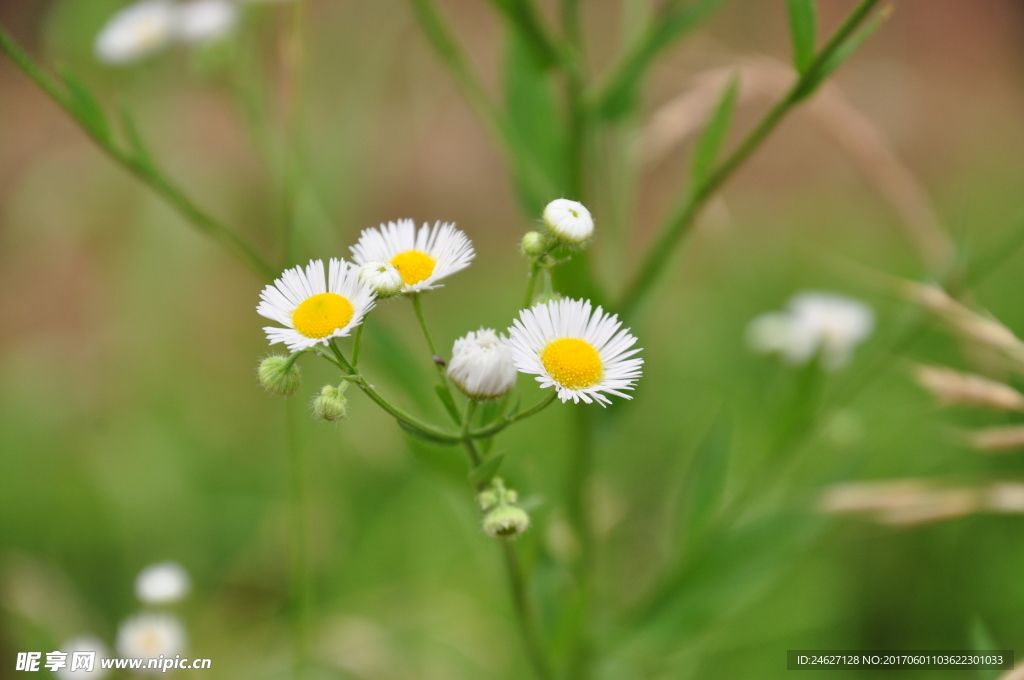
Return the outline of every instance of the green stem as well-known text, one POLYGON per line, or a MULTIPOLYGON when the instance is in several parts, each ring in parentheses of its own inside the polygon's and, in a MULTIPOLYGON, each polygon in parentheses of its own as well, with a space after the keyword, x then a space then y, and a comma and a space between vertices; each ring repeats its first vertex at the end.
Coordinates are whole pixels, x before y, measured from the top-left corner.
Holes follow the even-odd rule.
POLYGON ((328 344, 334 356, 323 355, 336 364, 340 368, 348 372, 351 379, 367 396, 387 412, 410 428, 416 430, 429 437, 445 443, 459 444, 462 440, 459 436, 440 429, 413 416, 401 408, 390 403, 382 396, 366 380, 346 359, 333 341, 328 344))
POLYGON ((299 440, 296 408, 290 403, 286 408, 287 447, 289 459, 289 554, 290 558, 289 579, 293 680, 300 680, 305 677, 309 658, 308 642, 312 607, 312 592, 309 562, 306 519, 308 515, 308 507, 306 483, 306 463, 302 444, 299 440))
POLYGON ((358 369, 358 364, 361 345, 363 328, 365 324, 365 319, 357 328, 354 334, 352 356, 351 364, 354 369, 358 369))
MULTIPOLYGON (((463 420, 460 436, 468 455, 472 471, 481 465, 482 459, 474 441, 469 435, 473 419, 478 403, 475 399, 469 399, 466 408, 463 420)), ((478 491, 482 489, 478 488, 478 491)))
POLYGON ((486 129, 497 141, 508 165, 516 167, 521 171, 524 183, 529 186, 531 194, 542 197, 554 195, 557 191, 546 171, 535 158, 522 154, 520 140, 498 108, 493 104, 484 87, 471 68, 461 48, 432 0, 409 0, 420 26, 431 45, 451 72, 457 84, 486 129))
POLYGON ((489 425, 475 430, 470 430, 469 437, 473 440, 487 438, 493 436, 507 427, 515 423, 525 419, 541 411, 553 402, 557 396, 557 392, 552 388, 545 398, 527 410, 505 418, 489 425))
POLYGON ((550 680, 553 676, 549 667, 541 639, 536 624, 536 617, 528 593, 521 565, 512 543, 502 539, 502 547, 510 589, 517 616, 521 634, 529 661, 535 673, 540 680, 550 680))
POLYGON ((525 297, 522 309, 529 309, 532 305, 537 280, 540 270, 540 266, 538 261, 534 261, 531 265, 527 283, 525 297))
MULTIPOLYGON (((437 348, 429 329, 422 307, 421 294, 417 293, 412 293, 410 297, 419 323, 430 352, 432 362, 436 369, 440 383, 441 388, 446 394, 448 403, 456 403, 448 380, 443 357, 438 353, 437 348)), ((457 410, 454 415, 457 417, 457 410)))
POLYGON ((628 285, 620 305, 623 314, 629 314, 646 295, 667 266, 676 246, 688 232, 704 204, 717 191, 763 142, 790 110, 805 99, 820 81, 822 72, 836 52, 881 0, 861 0, 809 67, 782 99, 777 102, 732 153, 708 176, 706 180, 684 196, 661 229, 632 282, 628 285))
POLYGON ((566 678, 577 680, 588 677, 590 673, 592 646, 588 625, 591 598, 593 590, 594 540, 587 501, 587 490, 593 467, 593 410, 580 407, 575 414, 575 432, 566 485, 565 497, 567 518, 580 545, 580 552, 575 571, 577 604, 571 636, 571 651, 566 678))
POLYGON ((567 179, 567 189, 572 198, 581 201, 585 200, 584 195, 586 159, 586 140, 588 117, 584 96, 586 74, 585 70, 580 23, 579 0, 562 0, 562 21, 568 47, 569 57, 565 66, 566 74, 566 98, 569 113, 568 128, 567 153, 569 164, 569 175, 567 179))
POLYGON ((273 278, 277 272, 251 245, 233 230, 217 221, 202 210, 147 157, 142 157, 136 152, 125 150, 116 145, 103 130, 83 118, 67 89, 34 62, 4 30, 0 27, 0 51, 6 53, 17 67, 76 122, 79 126, 110 158, 133 174, 164 200, 199 231, 215 240, 262 278, 273 278))
POLYGON ((435 364, 440 369, 442 368, 436 360, 440 357, 426 321, 422 306, 421 298, 419 293, 412 293, 410 297, 417 319, 419 323, 435 364))
MULTIPOLYGON (((500 540, 506 565, 506 571, 520 632, 528 659, 539 680, 548 680, 552 677, 540 637, 535 624, 536 618, 531 605, 521 567, 518 557, 508 540, 500 540)), ((475 471, 482 463, 483 459, 471 434, 472 420, 477 407, 477 401, 470 399, 467 405, 462 424, 461 438, 467 454, 471 471, 475 471)), ((475 491, 480 492, 487 486, 487 482, 478 482, 475 491)))

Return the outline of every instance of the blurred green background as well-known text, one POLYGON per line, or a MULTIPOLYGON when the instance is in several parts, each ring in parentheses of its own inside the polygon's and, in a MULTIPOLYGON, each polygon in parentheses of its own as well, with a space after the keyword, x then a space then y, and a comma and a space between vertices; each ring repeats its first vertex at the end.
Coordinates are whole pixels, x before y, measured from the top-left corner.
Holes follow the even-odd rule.
MULTIPOLYGON (((368 401, 353 393, 349 419, 336 428, 311 421, 305 402, 333 376, 326 363, 306 362, 301 396, 288 402, 265 395, 255 379, 255 363, 268 352, 255 307, 263 282, 188 228, 177 215, 105 157, 6 60, 0 60, 0 666, 0 678, 12 676, 16 651, 49 649, 71 635, 91 631, 112 643, 118 623, 137 608, 131 582, 143 565, 172 558, 190 569, 195 591, 181 610, 195 656, 211 657, 216 678, 284 678, 289 674, 287 467, 288 409, 309 462, 316 678, 528 678, 496 547, 480 530, 458 452, 412 442, 368 401)), ((815 515, 815 496, 826 482, 874 478, 1012 479, 1024 473, 1018 458, 984 458, 947 437, 949 426, 1005 422, 971 414, 939 412, 907 376, 905 357, 966 367, 962 349, 943 332, 931 330, 847 401, 843 398, 887 352, 906 309, 872 285, 861 268, 909 277, 927 274, 898 217, 852 160, 805 111, 797 111, 706 212, 656 296, 630 324, 644 348, 645 372, 632 402, 618 401, 598 417, 592 491, 598 537, 594 631, 598 678, 782 678, 786 649, 971 649, 983 630, 1002 648, 1024 651, 1024 518, 975 515, 929 526, 899 529, 815 515), (879 316, 879 329, 846 370, 828 378, 821 411, 843 417, 804 445, 766 458, 772 433, 799 376, 774 360, 750 355, 742 341, 745 323, 804 288, 836 290, 868 300, 879 316), (724 479, 702 536, 687 529, 706 475, 724 479), (726 523, 728 499, 774 484, 776 492, 726 523), (675 586, 653 608, 643 604, 667 573, 675 586)), ((455 221, 474 241, 479 257, 424 302, 441 346, 480 326, 506 328, 518 309, 526 268, 515 247, 527 228, 502 158, 419 33, 405 2, 307 2, 303 93, 310 189, 302 198, 299 258, 343 256, 361 229, 395 217, 455 221)), ((899 0, 894 16, 836 78, 850 104, 868 117, 926 190, 941 224, 968 255, 996 242, 1020 220, 1024 164, 1024 8, 1014 1, 899 0)), ((282 99, 279 51, 288 9, 266 6, 233 45, 199 54, 173 51, 131 68, 106 68, 92 58, 92 41, 116 0, 0 2, 0 22, 47 63, 68 63, 110 109, 130 108, 158 157, 199 203, 273 253, 282 216, 278 189, 234 90, 231 69, 253 70, 277 107, 282 99)), ((648 115, 690 88, 694 73, 754 55, 789 58, 783 3, 739 0, 727 5, 655 70, 638 120, 622 129, 618 144, 640 169, 634 210, 612 193, 594 196, 599 233, 592 249, 598 277, 612 288, 622 283, 681 184, 686 147, 646 164, 638 148, 648 115)), ((561 622, 556 604, 569 585, 573 548, 565 539, 566 436, 575 405, 557 405, 498 439, 508 458, 503 474, 534 503, 534 529, 516 544, 534 576, 546 637, 557 650, 561 622)), ((402 404, 444 422, 431 393, 432 369, 408 305, 393 301, 371 317, 404 351, 369 338, 363 349, 368 376, 402 404)), ((497 86, 503 30, 484 2, 453 0, 444 7, 487 84, 497 86)), ((584 3, 588 47, 596 70, 651 10, 645 1, 584 3)), ((975 293, 975 300, 1013 329, 1024 329, 1017 256, 975 293)), ((889 673, 901 677, 996 677, 971 671, 889 673)), ((768 102, 756 100, 740 109, 737 126, 748 127, 768 102)), ((822 5, 822 25, 833 26, 851 4, 822 5)), ((531 380, 520 377, 525 404, 541 396, 531 380)), ((271 117, 262 132, 280 134, 279 117, 271 117)))

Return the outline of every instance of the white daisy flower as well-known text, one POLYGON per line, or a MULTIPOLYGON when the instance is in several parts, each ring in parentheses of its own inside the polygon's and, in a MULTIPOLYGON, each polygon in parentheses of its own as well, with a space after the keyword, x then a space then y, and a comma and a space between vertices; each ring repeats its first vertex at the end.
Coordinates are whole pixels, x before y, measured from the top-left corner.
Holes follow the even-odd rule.
POLYGON ((102 667, 100 660, 109 658, 109 652, 105 644, 96 637, 89 635, 84 635, 67 640, 59 646, 59 650, 67 654, 66 665, 57 669, 54 674, 62 680, 98 680, 106 676, 108 671, 102 667), (96 655, 93 659, 91 669, 81 665, 75 666, 76 661, 75 652, 92 652, 96 655))
POLYGON ((176 39, 181 42, 191 44, 200 44, 214 41, 232 33, 238 23, 240 12, 239 6, 231 0, 188 0, 179 4, 176 9, 174 31, 176 39))
POLYGON ((187 570, 179 563, 168 561, 147 566, 137 576, 135 582, 135 591, 138 598, 146 604, 169 604, 183 599, 190 592, 191 582, 187 570))
POLYGON ((174 40, 176 9, 174 3, 168 0, 142 0, 123 9, 112 16, 101 30, 95 42, 94 51, 99 60, 112 65, 126 64, 140 60, 168 46, 174 40))
POLYGON ((870 307, 859 301, 832 293, 805 292, 792 296, 785 311, 764 314, 754 319, 747 327, 747 343, 755 352, 780 354, 791 364, 804 364, 820 354, 825 369, 834 370, 848 364, 857 346, 870 336, 874 328, 874 314, 870 307))
POLYGON ((612 403, 604 394, 611 394, 630 399, 622 390, 632 390, 635 382, 641 375, 642 358, 632 358, 640 349, 629 349, 637 342, 627 329, 621 330, 621 324, 616 315, 605 314, 600 306, 593 313, 590 301, 561 299, 539 304, 522 312, 509 329, 510 338, 508 342, 516 368, 521 372, 534 375, 543 388, 554 386, 561 401, 612 403))
POLYGON ((505 394, 515 386, 517 372, 505 338, 497 334, 493 329, 482 329, 455 340, 451 359, 448 364, 447 375, 468 396, 480 399, 494 398, 505 394))
POLYGON ((359 281, 358 268, 342 260, 332 258, 329 262, 329 273, 325 280, 323 260, 312 260, 304 270, 298 266, 287 270, 271 285, 266 286, 260 296, 262 301, 256 309, 259 314, 287 327, 264 327, 270 344, 283 343, 293 352, 310 348, 318 344, 328 345, 329 339, 348 336, 362 321, 365 315, 374 305, 374 293, 359 281))
POLYGON ((563 198, 552 201, 546 206, 543 212, 543 220, 550 233, 565 244, 575 246, 583 245, 592 237, 594 229, 594 223, 590 213, 584 205, 578 202, 563 198))
POLYGON ((417 230, 412 219, 403 219, 373 228, 364 229, 356 245, 350 248, 355 262, 362 265, 374 261, 388 262, 398 270, 404 283, 403 292, 418 292, 438 287, 439 281, 467 267, 475 255, 471 242, 453 223, 435 223, 432 227, 425 224, 417 230))
POLYGON ((187 638, 184 627, 178 619, 171 614, 160 612, 143 612, 125 620, 118 629, 116 648, 121 657, 148 659, 160 657, 173 657, 184 652, 187 644, 187 638))

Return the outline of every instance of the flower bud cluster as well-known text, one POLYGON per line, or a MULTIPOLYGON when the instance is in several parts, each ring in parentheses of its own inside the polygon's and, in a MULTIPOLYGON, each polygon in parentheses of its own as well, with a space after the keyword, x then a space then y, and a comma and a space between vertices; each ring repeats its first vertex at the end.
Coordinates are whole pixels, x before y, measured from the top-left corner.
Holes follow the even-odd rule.
POLYGON ((522 534, 527 530, 530 524, 529 515, 518 505, 519 499, 516 490, 506 488, 501 478, 495 478, 490 487, 479 493, 478 499, 481 509, 484 513, 483 528, 486 533, 493 537, 510 539, 522 534))

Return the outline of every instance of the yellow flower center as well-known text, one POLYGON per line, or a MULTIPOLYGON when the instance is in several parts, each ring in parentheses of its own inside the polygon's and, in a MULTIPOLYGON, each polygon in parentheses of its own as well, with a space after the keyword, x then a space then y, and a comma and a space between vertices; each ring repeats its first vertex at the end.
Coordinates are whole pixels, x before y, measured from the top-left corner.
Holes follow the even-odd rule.
POLYGON ((354 313, 353 305, 344 297, 334 293, 321 293, 304 300, 293 313, 292 320, 297 331, 308 338, 324 338, 348 324, 354 313))
POLYGON ((413 285, 427 279, 433 272, 437 261, 426 253, 415 250, 409 250, 398 254, 389 261, 399 272, 402 279, 406 285, 413 285))
POLYGON ((562 386, 571 389, 583 389, 596 384, 601 378, 603 370, 602 362, 597 351, 590 343, 578 338, 562 338, 547 344, 541 355, 541 361, 550 376, 562 386))

